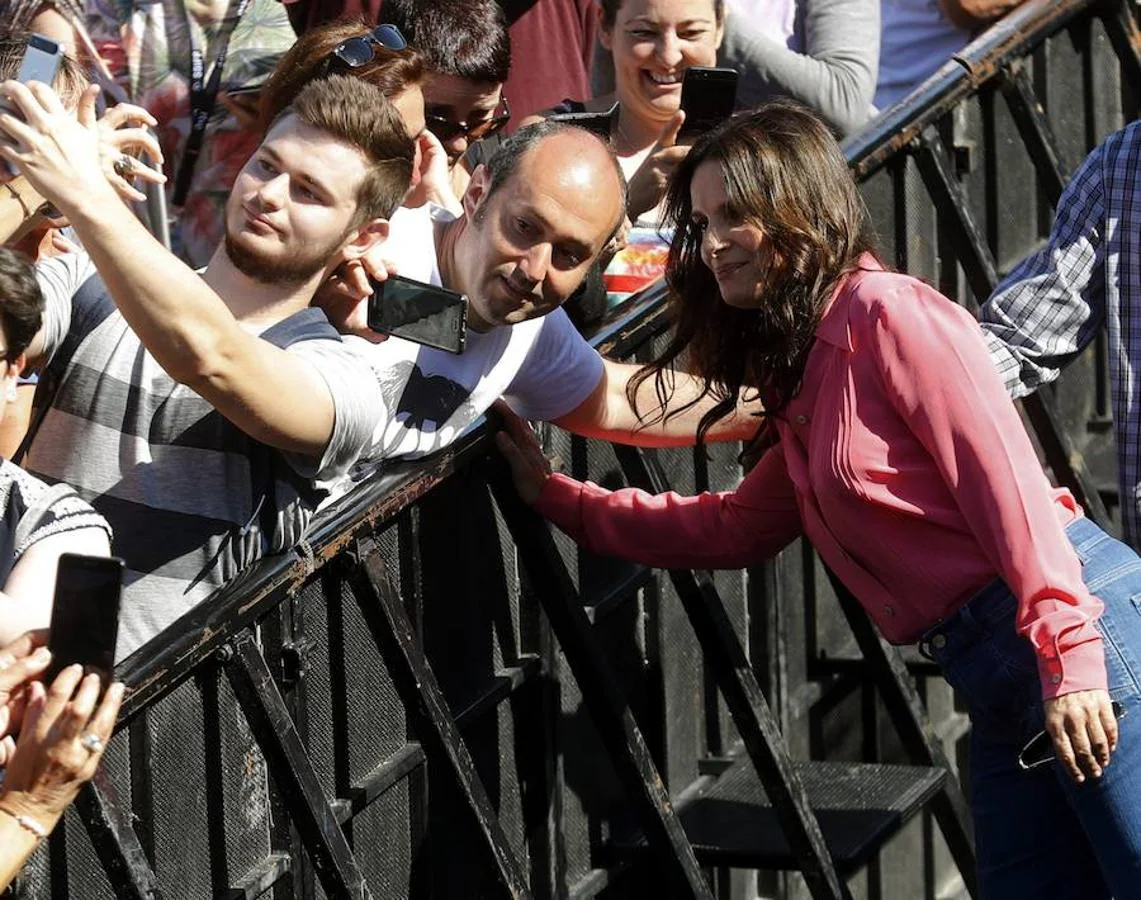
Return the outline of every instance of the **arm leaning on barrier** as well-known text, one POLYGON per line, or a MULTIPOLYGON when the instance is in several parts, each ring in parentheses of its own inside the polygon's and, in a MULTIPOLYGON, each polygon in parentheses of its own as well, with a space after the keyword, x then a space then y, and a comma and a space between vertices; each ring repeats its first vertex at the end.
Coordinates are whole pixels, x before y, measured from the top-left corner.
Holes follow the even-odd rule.
POLYGON ((27 635, 0 653, 0 715, 5 723, 0 732, 8 732, 0 749, 6 764, 4 784, 0 792, 0 891, 9 885, 41 842, 50 834, 82 785, 92 778, 112 733, 123 696, 123 684, 113 683, 100 698, 101 680, 96 674, 84 676, 80 665, 65 668, 48 688, 34 679, 44 671, 51 657, 45 649, 35 650, 35 640, 27 635), (20 735, 13 748, 10 737, 17 727, 20 735))
MULTIPOLYGON (((665 408, 656 395, 655 378, 648 378, 639 385, 637 411, 631 407, 627 394, 629 381, 642 367, 638 365, 604 360, 603 375, 597 387, 585 401, 569 413, 552 421, 557 425, 581 436, 643 447, 691 446, 695 444, 698 425, 702 417, 716 403, 712 397, 703 393, 701 379, 683 372, 675 372, 665 408)), ((751 439, 757 431, 760 402, 742 400, 735 411, 715 424, 705 437, 709 441, 738 441, 751 439)))
POLYGON ((528 424, 501 408, 506 430, 496 435, 497 445, 511 466, 515 484, 522 498, 579 543, 592 550, 663 568, 739 568, 771 558, 802 532, 795 494, 779 446, 769 451, 735 491, 685 497, 672 492, 656 496, 637 489, 610 490, 552 473, 528 424))

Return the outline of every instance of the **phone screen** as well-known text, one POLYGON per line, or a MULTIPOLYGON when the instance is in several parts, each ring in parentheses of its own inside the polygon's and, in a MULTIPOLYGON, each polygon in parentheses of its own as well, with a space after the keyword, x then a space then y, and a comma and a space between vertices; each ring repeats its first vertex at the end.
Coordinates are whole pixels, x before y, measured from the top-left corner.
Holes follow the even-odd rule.
POLYGON ((731 116, 735 108, 738 74, 734 69, 725 68, 690 66, 684 73, 680 105, 686 116, 679 135, 685 137, 691 137, 706 132, 731 116))
POLYGON ((61 670, 74 663, 81 663, 87 671, 94 671, 108 680, 113 670, 124 562, 118 558, 62 554, 58 565, 48 646, 53 655, 44 683, 48 685, 61 670))
POLYGON ((463 352, 466 335, 467 298, 456 292, 394 275, 383 282, 373 282, 373 294, 369 301, 368 324, 372 330, 399 337, 428 346, 458 354, 463 352))

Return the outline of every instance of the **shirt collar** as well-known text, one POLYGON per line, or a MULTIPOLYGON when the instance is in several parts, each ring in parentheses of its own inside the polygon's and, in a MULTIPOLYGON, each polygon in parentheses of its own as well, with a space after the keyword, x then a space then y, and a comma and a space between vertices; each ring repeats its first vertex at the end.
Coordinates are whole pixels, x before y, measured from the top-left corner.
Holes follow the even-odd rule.
POLYGON ((855 271, 849 273, 839 282, 827 306, 815 333, 817 338, 835 347, 849 352, 853 350, 849 323, 850 295, 856 286, 858 273, 863 270, 882 271, 882 267, 872 254, 866 253, 860 257, 855 271))

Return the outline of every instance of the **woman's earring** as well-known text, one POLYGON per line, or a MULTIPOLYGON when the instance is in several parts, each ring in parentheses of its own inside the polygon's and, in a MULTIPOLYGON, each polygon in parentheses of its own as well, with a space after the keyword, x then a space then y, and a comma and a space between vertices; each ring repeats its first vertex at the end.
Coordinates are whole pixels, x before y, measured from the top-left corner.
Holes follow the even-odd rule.
POLYGON ((16 402, 18 398, 16 383, 13 379, 8 382, 5 394, 5 400, 10 403, 16 402))

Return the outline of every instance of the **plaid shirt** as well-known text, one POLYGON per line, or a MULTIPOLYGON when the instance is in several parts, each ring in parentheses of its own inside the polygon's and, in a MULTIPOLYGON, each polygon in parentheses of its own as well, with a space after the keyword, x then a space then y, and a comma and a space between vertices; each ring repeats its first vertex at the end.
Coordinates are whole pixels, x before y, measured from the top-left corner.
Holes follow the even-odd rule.
POLYGON ((1125 539, 1134 547, 1141 547, 1141 329, 1141 124, 1141 120, 1112 135, 1091 153, 1071 179, 1059 203, 1055 223, 1046 247, 1021 262, 998 287, 981 310, 982 325, 993 359, 1012 396, 1022 396, 1055 379, 1061 370, 1088 345, 1104 322, 1107 327, 1113 410, 1125 539))

